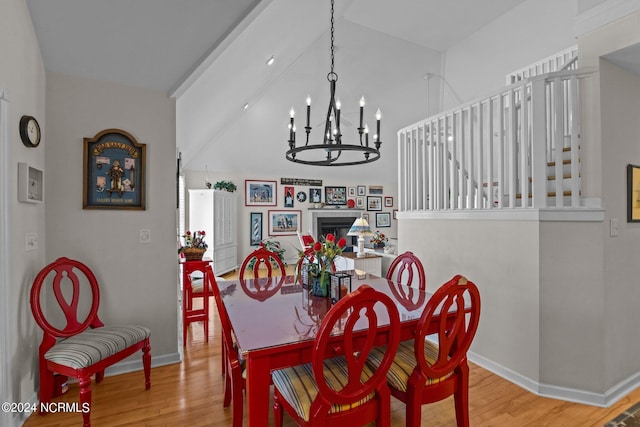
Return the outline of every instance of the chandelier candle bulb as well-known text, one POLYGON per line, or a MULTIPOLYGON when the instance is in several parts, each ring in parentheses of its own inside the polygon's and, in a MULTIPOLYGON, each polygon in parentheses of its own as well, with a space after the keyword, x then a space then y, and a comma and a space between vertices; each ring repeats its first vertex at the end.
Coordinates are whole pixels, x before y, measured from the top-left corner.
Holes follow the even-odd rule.
POLYGON ((379 142, 380 130, 380 121, 382 116, 381 113, 380 109, 378 109, 376 113, 377 126, 376 142, 379 142))
POLYGON ((290 123, 289 127, 290 131, 290 142, 293 142, 294 128, 294 120, 295 112, 293 108, 293 106, 290 111, 290 123))
POLYGON ((369 135, 369 131, 368 124, 365 124, 364 132, 365 134, 365 141, 367 148, 369 145, 369 139, 368 141, 369 135))
POLYGON ((307 107, 307 127, 310 128, 310 113, 311 99, 309 94, 306 99, 307 107))
POLYGON ((360 118, 359 127, 362 128, 363 126, 363 117, 365 101, 364 95, 360 100, 360 111, 359 109, 360 114, 360 118))

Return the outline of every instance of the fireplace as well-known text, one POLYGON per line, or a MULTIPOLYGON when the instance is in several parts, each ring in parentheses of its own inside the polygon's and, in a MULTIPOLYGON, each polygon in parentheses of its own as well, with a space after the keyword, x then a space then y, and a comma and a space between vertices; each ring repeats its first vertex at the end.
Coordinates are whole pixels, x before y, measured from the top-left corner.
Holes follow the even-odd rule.
POLYGON ((344 251, 347 252, 354 250, 354 246, 357 247, 357 237, 353 236, 346 236, 353 223, 360 215, 360 211, 349 209, 350 210, 343 209, 331 211, 323 209, 317 210, 309 210, 311 217, 310 221, 311 225, 311 232, 316 239, 329 233, 335 234, 337 240, 343 237, 347 239, 347 246, 344 251))

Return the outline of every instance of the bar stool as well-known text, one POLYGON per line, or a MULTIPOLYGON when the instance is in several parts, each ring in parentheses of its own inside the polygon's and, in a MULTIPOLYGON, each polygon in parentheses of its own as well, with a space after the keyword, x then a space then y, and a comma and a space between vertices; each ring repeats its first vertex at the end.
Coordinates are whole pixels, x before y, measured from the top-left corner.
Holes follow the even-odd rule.
POLYGON ((211 264, 212 260, 208 258, 203 258, 202 260, 188 261, 184 259, 179 259, 182 266, 183 275, 182 296, 183 332, 183 345, 186 346, 187 334, 187 329, 190 323, 199 321, 203 321, 205 342, 208 342, 209 318, 209 301, 208 299, 211 294, 211 286, 209 282, 209 278, 206 272, 207 267, 211 264), (193 290, 193 279, 192 274, 200 271, 202 278, 197 280, 202 280, 202 292, 195 297, 202 297, 202 308, 194 309, 193 304, 194 293, 193 290))

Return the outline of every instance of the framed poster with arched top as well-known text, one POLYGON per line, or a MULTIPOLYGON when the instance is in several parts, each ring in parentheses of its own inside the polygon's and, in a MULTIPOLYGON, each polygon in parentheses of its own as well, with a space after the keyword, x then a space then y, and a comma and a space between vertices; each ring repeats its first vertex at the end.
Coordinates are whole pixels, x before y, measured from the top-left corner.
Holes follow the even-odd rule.
POLYGON ((120 209, 145 210, 145 170, 146 144, 139 144, 131 134, 119 129, 108 129, 100 132, 92 138, 84 138, 83 193, 83 209, 120 209))

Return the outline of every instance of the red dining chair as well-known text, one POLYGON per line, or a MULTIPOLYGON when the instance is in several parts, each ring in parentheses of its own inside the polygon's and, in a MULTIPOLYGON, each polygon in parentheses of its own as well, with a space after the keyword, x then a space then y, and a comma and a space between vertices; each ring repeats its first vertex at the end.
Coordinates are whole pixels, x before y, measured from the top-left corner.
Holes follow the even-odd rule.
POLYGON ((426 281, 424 268, 418 257, 411 252, 407 251, 397 256, 391 264, 387 273, 386 278, 395 282, 410 286, 415 286, 421 290, 426 290, 426 281), (414 285, 414 277, 418 281, 414 285))
MULTIPOLYGON (((30 295, 30 304, 35 321, 43 331, 43 338, 39 348, 39 402, 46 408, 51 401, 55 386, 54 373, 77 378, 80 388, 80 408, 83 414, 83 427, 90 427, 91 401, 91 377, 95 374, 96 383, 100 383, 104 377, 104 369, 141 350, 145 380, 145 389, 150 389, 150 370, 151 366, 150 343, 150 330, 144 326, 126 325, 104 325, 98 316, 100 297, 98 282, 92 271, 83 263, 67 258, 59 258, 40 271, 34 280, 30 295), (44 298, 55 296, 58 308, 50 304, 44 298), (56 314, 64 315, 64 320, 56 318, 56 314), (90 304, 89 308, 83 306, 85 301, 90 304), (53 316, 47 318, 44 311, 53 316)), ((46 410, 39 413, 44 416, 46 410)))
POLYGON ((211 266, 207 266, 206 271, 206 275, 212 286, 215 301, 219 316, 221 326, 222 344, 222 357, 224 365, 223 371, 225 375, 223 405, 226 409, 231 404, 233 409, 232 416, 232 423, 233 427, 242 427, 243 423, 243 400, 244 396, 243 392, 246 387, 245 363, 240 357, 236 343, 232 333, 231 326, 226 309, 222 301, 222 296, 211 266))
POLYGON ((390 394, 385 377, 397 349, 400 333, 400 322, 397 308, 388 296, 366 285, 362 285, 355 291, 338 301, 329 311, 321 324, 312 349, 312 362, 306 364, 278 370, 272 372, 272 380, 274 387, 274 406, 275 426, 282 427, 284 409, 301 426, 325 425, 363 425, 375 420, 377 426, 390 426, 390 394), (381 327, 388 330, 388 345, 377 370, 371 370, 367 364, 367 359, 373 348, 376 335, 381 327), (343 334, 334 335, 335 328, 343 330, 343 334))
MULTIPOLYGON (((421 405, 442 400, 452 395, 454 396, 457 427, 469 426, 468 394, 469 384, 469 369, 467 359, 467 353, 478 327, 480 311, 480 296, 476 285, 458 274, 438 289, 429 300, 418 323, 414 340, 401 342, 396 356, 387 374, 387 379, 392 395, 406 404, 406 426, 421 426, 421 405), (441 316, 436 330, 430 330, 434 316, 441 316), (437 343, 427 340, 429 334, 437 334, 437 343)), ((381 365, 384 353, 380 350, 374 350, 370 358, 372 370, 381 365)))
POLYGON ((239 275, 239 280, 244 291, 249 296, 260 301, 264 301, 277 293, 284 283, 286 276, 286 270, 282 261, 276 253, 268 250, 264 247, 259 247, 247 256, 242 263, 239 275), (252 280, 252 289, 248 286, 245 275, 252 280), (253 262, 252 267, 247 267, 253 262))

